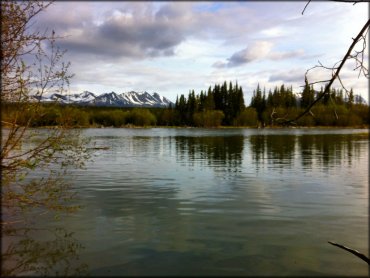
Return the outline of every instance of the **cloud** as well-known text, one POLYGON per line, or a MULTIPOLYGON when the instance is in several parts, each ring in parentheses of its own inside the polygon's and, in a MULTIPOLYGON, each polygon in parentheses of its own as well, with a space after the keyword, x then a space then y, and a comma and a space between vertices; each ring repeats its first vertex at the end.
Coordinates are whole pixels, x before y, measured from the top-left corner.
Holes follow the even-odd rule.
POLYGON ((224 67, 234 67, 249 63, 256 60, 261 59, 265 57, 269 54, 271 50, 273 45, 271 42, 265 41, 256 41, 248 46, 246 48, 234 53, 231 57, 227 59, 227 62, 217 61, 217 62, 213 64, 213 67, 223 68, 224 67))
MULTIPOLYGON (((216 39, 229 44, 243 41, 259 27, 270 28, 273 20, 265 20, 263 24, 255 19, 255 15, 248 6, 237 3, 232 3, 223 6, 218 3, 210 3, 205 6, 201 3, 188 3, 184 2, 170 3, 163 3, 113 2, 108 4, 97 2, 79 4, 64 2, 55 2, 41 18, 39 26, 49 26, 49 28, 56 29, 56 33, 66 37, 60 43, 61 47, 77 55, 90 55, 113 59, 120 58, 141 59, 164 56, 173 56, 177 47, 188 39, 196 38, 201 39, 216 39), (243 23, 246 16, 248 16, 248 24, 243 23), (240 28, 241 24, 244 25, 242 34, 240 28)), ((247 56, 253 59, 255 49, 248 49, 247 56)), ((236 64, 241 57, 233 56, 236 64)))
MULTIPOLYGON (((129 58, 142 59, 148 57, 169 56, 174 55, 176 47, 185 40, 192 21, 191 6, 186 3, 180 3, 175 5, 172 3, 163 5, 159 7, 150 4, 140 5, 142 3, 116 3, 108 8, 102 4, 94 8, 94 3, 85 6, 90 8, 79 5, 75 7, 70 7, 71 12, 65 12, 67 20, 61 16, 60 12, 62 8, 60 3, 56 3, 57 5, 41 18, 39 22, 39 26, 49 26, 49 28, 57 30, 57 34, 65 37, 59 43, 60 47, 66 49, 71 53, 84 56, 89 55, 111 58, 129 58), (98 16, 96 11, 97 7, 103 9, 98 16)), ((69 9, 70 3, 65 3, 63 7, 69 9)))
POLYGON ((129 17, 123 14, 119 14, 111 17, 98 27, 95 33, 93 34, 95 38, 99 38, 111 48, 117 50, 121 50, 116 54, 120 54, 123 56, 131 56, 135 57, 148 56, 163 56, 170 55, 174 53, 173 49, 184 40, 184 37, 181 26, 177 26, 170 23, 162 17, 146 18, 139 18, 129 17))
MULTIPOLYGON (((67 1, 62 3, 54 3, 41 13, 35 18, 33 24, 36 24, 36 28, 43 30, 46 26, 49 30, 55 29, 62 30, 68 30, 71 28, 84 28, 88 22, 92 22, 94 15, 92 6, 85 3, 79 2, 69 2, 67 1)), ((66 34, 66 32, 57 32, 58 36, 62 33, 66 34)))
POLYGON ((304 51, 302 49, 291 51, 272 51, 274 44, 269 41, 256 41, 251 44, 246 48, 234 53, 231 57, 227 59, 227 62, 218 61, 213 64, 213 67, 220 68, 231 67, 235 67, 247 64, 255 61, 264 59, 275 60, 280 60, 289 59, 297 57, 300 57, 304 55, 304 51))
POLYGON ((305 70, 301 69, 292 69, 294 70, 286 71, 281 71, 273 74, 269 76, 268 82, 276 82, 278 81, 284 83, 302 83, 304 82, 304 78, 305 70))
POLYGON ((263 30, 259 33, 262 33, 260 34, 266 37, 272 37, 270 38, 280 37, 285 33, 283 29, 281 27, 277 26, 263 30))
POLYGON ((299 57, 303 57, 303 56, 305 53, 303 49, 299 49, 299 50, 288 51, 284 52, 274 52, 270 53, 269 57, 268 58, 272 60, 281 60, 294 58, 299 57))
POLYGON ((212 67, 219 68, 224 68, 228 66, 228 63, 220 61, 216 61, 212 66, 212 67))
POLYGON ((273 45, 271 42, 265 41, 257 41, 252 44, 246 48, 233 54, 228 60, 229 62, 229 66, 236 66, 254 61, 260 59, 264 58, 269 54, 271 50, 273 45))

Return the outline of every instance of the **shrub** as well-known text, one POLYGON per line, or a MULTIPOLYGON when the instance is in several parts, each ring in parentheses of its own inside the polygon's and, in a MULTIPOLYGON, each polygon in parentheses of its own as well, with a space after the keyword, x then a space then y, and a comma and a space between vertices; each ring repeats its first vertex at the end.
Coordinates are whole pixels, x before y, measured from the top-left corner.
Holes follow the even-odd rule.
POLYGON ((156 117, 147 109, 132 109, 128 114, 127 119, 127 123, 130 123, 136 126, 146 126, 155 125, 157 121, 156 117))
POLYGON ((255 108, 250 107, 248 108, 247 108, 243 111, 241 113, 234 121, 234 125, 237 126, 257 126, 258 124, 258 120, 257 113, 255 108))
POLYGON ((119 127, 127 123, 128 113, 121 110, 113 110, 107 111, 109 110, 104 110, 102 111, 94 111, 90 117, 90 121, 94 124, 96 124, 106 126, 110 126, 119 127))
POLYGON ((201 112, 195 113, 193 115, 193 119, 195 126, 202 127, 215 127, 220 126, 224 117, 224 113, 220 110, 216 110, 208 111, 209 110, 201 112))

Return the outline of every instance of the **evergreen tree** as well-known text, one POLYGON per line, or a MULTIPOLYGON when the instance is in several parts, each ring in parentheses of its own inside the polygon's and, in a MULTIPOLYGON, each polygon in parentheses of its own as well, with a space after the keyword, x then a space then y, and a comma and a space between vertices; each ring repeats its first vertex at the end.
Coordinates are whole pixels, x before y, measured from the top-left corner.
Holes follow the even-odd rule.
POLYGON ((204 107, 205 110, 214 110, 215 108, 214 94, 212 92, 210 88, 208 91, 208 93, 205 98, 204 107))
POLYGON ((227 110, 228 103, 227 102, 228 99, 227 84, 225 80, 224 83, 221 87, 221 105, 219 109, 223 111, 227 110))
POLYGON ((193 125, 193 115, 197 110, 196 103, 196 99, 194 90, 190 91, 192 92, 189 92, 187 104, 186 108, 186 124, 191 125, 193 125))
POLYGON ((179 115, 179 124, 195 125, 194 118, 199 122, 201 115, 213 115, 212 113, 204 114, 197 112, 203 112, 217 110, 222 113, 222 125, 229 125, 233 124, 235 119, 245 108, 243 92, 242 87, 237 84, 234 86, 231 81, 229 84, 225 81, 222 85, 215 84, 213 90, 211 86, 210 86, 207 93, 202 90, 199 96, 195 94, 194 90, 190 91, 189 92, 187 101, 183 94, 178 98, 176 98, 175 109, 179 115), (198 116, 194 117, 195 113, 198 116))
POLYGON ((352 108, 354 101, 354 96, 353 89, 351 88, 348 96, 347 105, 348 108, 352 108))
POLYGON ((178 104, 176 107, 176 109, 179 113, 179 124, 182 125, 186 124, 186 120, 187 104, 185 97, 182 93, 179 99, 178 104))
POLYGON ((344 104, 343 91, 341 88, 338 92, 337 90, 336 97, 336 104, 340 105, 344 104))
POLYGON ((314 92, 312 86, 311 87, 308 83, 307 77, 305 77, 305 84, 304 89, 301 96, 301 107, 304 108, 308 107, 314 100, 314 92))
POLYGON ((223 106, 222 108, 222 97, 220 85, 217 84, 214 86, 213 93, 215 105, 215 109, 218 110, 222 110, 223 106))
POLYGON ((243 91, 242 87, 239 87, 239 89, 236 83, 236 94, 237 94, 236 98, 236 102, 235 106, 236 112, 237 110, 236 116, 240 114, 245 108, 244 94, 243 91))
POLYGON ((250 106, 256 109, 257 114, 259 122, 263 122, 263 118, 262 115, 266 106, 266 98, 264 94, 262 97, 262 92, 258 82, 257 89, 254 91, 250 106))
POLYGON ((206 96, 203 92, 203 90, 201 90, 198 103, 198 111, 204 111, 205 107, 205 102, 206 96))
MULTIPOLYGON (((330 97, 330 94, 325 94, 322 100, 322 101, 324 105, 328 105, 330 97)), ((320 93, 321 95, 324 91, 322 86, 320 89, 320 93)))
POLYGON ((274 107, 273 96, 272 91, 271 93, 271 89, 269 89, 268 98, 267 96, 266 105, 268 107, 274 107))
POLYGON ((178 94, 176 97, 175 105, 175 109, 178 109, 179 103, 178 94))

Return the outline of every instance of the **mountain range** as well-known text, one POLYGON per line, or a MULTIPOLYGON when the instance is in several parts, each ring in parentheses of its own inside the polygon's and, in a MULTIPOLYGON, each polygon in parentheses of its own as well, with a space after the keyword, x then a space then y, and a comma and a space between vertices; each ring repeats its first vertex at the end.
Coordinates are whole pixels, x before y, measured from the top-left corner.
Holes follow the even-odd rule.
MULTIPOLYGON (((87 91, 82 92, 84 93, 77 94, 65 95, 54 93, 48 96, 32 96, 35 100, 43 102, 56 102, 64 104, 74 104, 88 106, 117 107, 160 107, 164 108, 174 104, 173 102, 155 92, 151 94, 145 91, 143 92, 138 92, 132 91, 125 93, 118 94, 114 92, 106 93, 99 95, 95 95, 94 93, 87 91)), ((360 95, 354 95, 354 103, 359 104, 357 103, 367 104, 366 100, 360 95)), ((343 101, 347 102, 348 100, 347 96, 345 96, 343 101)), ((298 100, 300 96, 296 96, 298 100)))
POLYGON ((40 96, 34 96, 35 100, 43 102, 57 102, 63 104, 74 104, 88 106, 123 107, 167 107, 172 104, 173 105, 171 101, 155 92, 151 94, 147 92, 138 92, 132 91, 125 93, 118 94, 114 92, 106 93, 99 95, 95 95, 93 92, 85 91, 79 94, 64 95, 56 93, 46 96, 38 97, 40 96))

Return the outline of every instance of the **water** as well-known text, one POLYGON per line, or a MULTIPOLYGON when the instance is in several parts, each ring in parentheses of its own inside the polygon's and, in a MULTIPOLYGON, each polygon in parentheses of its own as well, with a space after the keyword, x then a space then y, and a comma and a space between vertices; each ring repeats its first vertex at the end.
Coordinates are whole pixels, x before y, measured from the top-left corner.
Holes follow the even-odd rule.
POLYGON ((368 265, 350 253, 328 244, 329 240, 348 246, 368 255, 368 171, 369 143, 368 130, 334 129, 174 129, 88 129, 83 132, 97 146, 110 148, 96 151, 84 170, 73 171, 73 183, 80 195, 79 203, 84 207, 77 214, 56 220, 52 218, 42 222, 46 226, 58 225, 74 232, 76 240, 85 247, 80 253, 80 260, 89 265, 89 275, 282 275, 287 276, 306 275, 368 275, 368 265))

